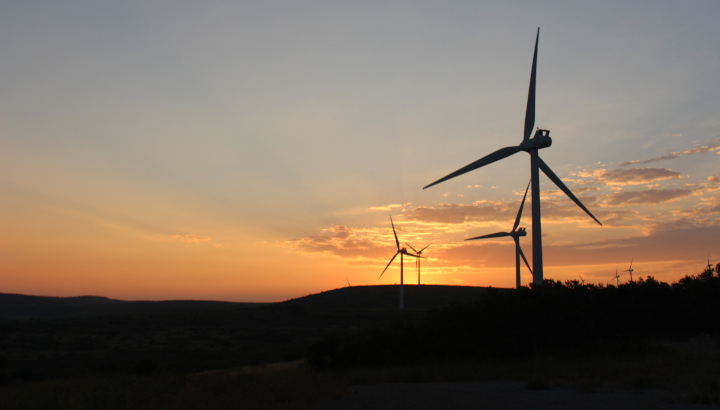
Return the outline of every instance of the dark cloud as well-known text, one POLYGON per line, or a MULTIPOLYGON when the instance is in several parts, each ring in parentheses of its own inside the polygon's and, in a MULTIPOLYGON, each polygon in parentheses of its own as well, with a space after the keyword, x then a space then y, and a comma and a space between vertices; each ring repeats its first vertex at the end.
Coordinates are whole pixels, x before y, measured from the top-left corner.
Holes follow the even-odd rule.
POLYGON ((625 169, 614 169, 604 172, 599 179, 604 182, 611 185, 637 185, 649 183, 654 181, 658 181, 670 179, 677 179, 681 178, 681 174, 678 172, 663 168, 647 168, 625 169))
POLYGON ((684 198, 689 196, 694 192, 692 189, 682 188, 677 188, 675 189, 650 189, 638 191, 625 191, 616 193, 610 196, 608 203, 611 206, 650 204, 652 205, 684 198))
POLYGON ((693 148, 682 152, 673 152, 669 154, 645 160, 637 160, 620 163, 619 166, 626 166, 640 164, 645 164, 658 161, 665 160, 674 159, 682 156, 706 152, 711 152, 715 151, 720 150, 720 143, 717 143, 697 148, 693 148))

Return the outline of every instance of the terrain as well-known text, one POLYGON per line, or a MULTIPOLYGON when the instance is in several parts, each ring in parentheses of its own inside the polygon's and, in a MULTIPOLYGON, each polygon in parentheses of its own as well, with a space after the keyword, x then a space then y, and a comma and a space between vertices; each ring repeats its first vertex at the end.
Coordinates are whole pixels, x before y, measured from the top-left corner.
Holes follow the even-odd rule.
POLYGON ((431 308, 473 301, 485 293, 487 288, 426 285, 405 287, 406 310, 397 310, 398 286, 359 286, 338 289, 277 303, 241 303, 202 301, 129 302, 92 296, 61 298, 6 294, 0 294, 0 363, 4 363, 3 379, 8 382, 35 381, 49 378, 101 374, 139 374, 157 372, 192 372, 249 365, 289 361, 303 358, 310 345, 328 336, 346 337, 368 329, 386 326, 396 321, 419 323, 431 308))
POLYGON ((456 398, 454 406, 465 407, 481 401, 491 408, 524 408, 530 402, 550 408, 604 407, 621 408, 706 408, 720 403, 720 321, 716 320, 720 305, 720 266, 670 285, 650 279, 609 287, 547 281, 541 286, 519 290, 425 285, 405 287, 406 310, 398 310, 398 286, 361 286, 338 289, 277 303, 256 304, 200 301, 127 302, 98 297, 58 298, 0 294, 0 408, 218 409, 251 408, 388 408, 394 404, 414 402, 417 408, 437 408, 449 394, 456 398))

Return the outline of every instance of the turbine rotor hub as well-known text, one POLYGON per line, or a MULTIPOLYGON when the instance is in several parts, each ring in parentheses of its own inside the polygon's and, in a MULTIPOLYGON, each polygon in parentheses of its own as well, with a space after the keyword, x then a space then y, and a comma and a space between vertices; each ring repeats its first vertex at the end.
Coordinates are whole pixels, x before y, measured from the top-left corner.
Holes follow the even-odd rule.
POLYGON ((535 135, 532 138, 525 140, 520 144, 520 148, 524 151, 528 152, 533 149, 540 149, 550 147, 552 144, 552 140, 549 135, 550 131, 537 128, 535 135))

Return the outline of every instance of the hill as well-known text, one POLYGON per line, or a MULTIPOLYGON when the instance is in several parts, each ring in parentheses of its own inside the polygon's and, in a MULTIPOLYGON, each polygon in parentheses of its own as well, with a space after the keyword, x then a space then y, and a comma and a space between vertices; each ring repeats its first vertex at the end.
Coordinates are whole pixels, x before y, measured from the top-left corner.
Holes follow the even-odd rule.
POLYGON ((135 315, 157 315, 177 313, 222 310, 233 309, 250 305, 264 305, 262 304, 208 301, 180 300, 166 301, 125 301, 99 296, 55 297, 0 293, 0 319, 93 317, 102 316, 135 315))
POLYGON ((277 303, 240 303, 205 301, 130 302, 97 297, 61 298, 0 294, 0 380, 18 381, 90 374, 147 372, 156 369, 166 372, 190 372, 247 365, 293 360, 305 357, 308 346, 330 337, 349 337, 369 329, 382 328, 395 323, 420 323, 433 308, 476 300, 488 291, 484 288, 455 286, 414 285, 405 287, 406 310, 398 309, 398 286, 360 286, 337 289, 277 303))
MULTIPOLYGON (((378 285, 376 286, 355 286, 336 289, 285 301, 284 305, 296 305, 311 308, 353 309, 394 309, 399 307, 399 285, 378 285)), ((483 287, 432 285, 406 285, 404 289, 406 309, 428 309, 447 306, 454 304, 472 302, 486 294, 488 288, 483 287)))

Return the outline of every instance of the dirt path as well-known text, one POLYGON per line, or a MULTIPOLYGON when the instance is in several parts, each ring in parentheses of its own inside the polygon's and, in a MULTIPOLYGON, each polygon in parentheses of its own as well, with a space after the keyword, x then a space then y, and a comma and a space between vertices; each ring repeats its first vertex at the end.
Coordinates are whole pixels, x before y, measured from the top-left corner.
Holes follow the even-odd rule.
POLYGON ((488 381, 482 382, 396 384, 361 385, 352 386, 344 396, 323 401, 312 408, 316 410, 338 410, 353 409, 394 410, 406 408, 415 410, 438 409, 565 409, 604 410, 608 409, 657 410, 684 410, 719 409, 719 406, 690 403, 663 390, 653 389, 641 390, 626 386, 612 385, 601 386, 597 391, 581 393, 577 387, 555 387, 548 390, 527 390, 524 382, 506 381, 488 381))

